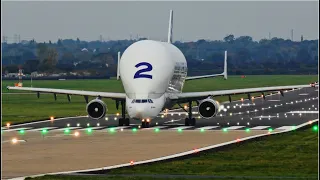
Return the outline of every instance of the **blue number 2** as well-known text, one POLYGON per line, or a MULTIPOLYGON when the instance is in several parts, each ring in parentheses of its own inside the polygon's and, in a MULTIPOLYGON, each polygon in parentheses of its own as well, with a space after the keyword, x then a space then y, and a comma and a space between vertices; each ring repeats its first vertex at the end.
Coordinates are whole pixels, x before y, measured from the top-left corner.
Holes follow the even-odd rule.
POLYGON ((141 62, 135 65, 136 69, 137 68, 141 66, 147 66, 146 68, 138 70, 135 74, 134 77, 134 79, 139 78, 145 78, 152 79, 152 75, 146 74, 141 74, 145 72, 150 72, 153 68, 151 64, 146 62, 141 62))

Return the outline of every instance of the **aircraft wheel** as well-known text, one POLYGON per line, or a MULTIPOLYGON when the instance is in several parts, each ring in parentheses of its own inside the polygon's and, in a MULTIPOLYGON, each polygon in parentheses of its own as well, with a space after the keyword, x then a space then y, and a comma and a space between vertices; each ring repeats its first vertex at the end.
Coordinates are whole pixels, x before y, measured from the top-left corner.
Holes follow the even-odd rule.
POLYGON ((129 126, 130 124, 130 119, 129 118, 125 118, 125 126, 129 126))
POLYGON ((193 118, 192 117, 190 125, 193 126, 197 125, 196 124, 196 120, 197 119, 193 118))
POLYGON ((185 118, 185 126, 189 126, 189 118, 185 118))
POLYGON ((146 122, 144 120, 141 125, 141 128, 145 128, 146 126, 146 122))
POLYGON ((150 127, 150 122, 145 122, 145 127, 148 128, 150 127))
POLYGON ((118 120, 119 124, 119 126, 123 126, 124 120, 123 118, 119 118, 119 122, 118 120))

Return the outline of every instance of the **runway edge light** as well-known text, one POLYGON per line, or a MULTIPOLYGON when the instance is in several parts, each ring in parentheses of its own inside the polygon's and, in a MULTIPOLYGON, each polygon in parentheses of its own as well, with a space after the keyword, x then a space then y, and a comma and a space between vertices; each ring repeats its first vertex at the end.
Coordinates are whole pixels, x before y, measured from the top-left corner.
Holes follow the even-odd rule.
POLYGON ((312 127, 313 131, 318 131, 318 125, 315 125, 312 127))

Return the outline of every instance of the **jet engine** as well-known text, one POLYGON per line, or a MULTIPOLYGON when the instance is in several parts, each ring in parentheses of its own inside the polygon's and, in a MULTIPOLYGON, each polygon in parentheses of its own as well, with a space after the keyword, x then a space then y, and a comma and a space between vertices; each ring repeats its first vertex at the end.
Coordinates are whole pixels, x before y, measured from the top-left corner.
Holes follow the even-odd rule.
POLYGON ((107 107, 105 103, 100 99, 95 99, 91 101, 87 104, 87 105, 86 109, 89 116, 94 119, 100 119, 104 117, 107 111, 107 107))
POLYGON ((207 99, 205 99, 201 101, 200 102, 198 107, 199 115, 200 113, 201 117, 206 118, 212 118, 210 117, 216 116, 219 111, 219 106, 220 108, 219 102, 209 98, 207 99))

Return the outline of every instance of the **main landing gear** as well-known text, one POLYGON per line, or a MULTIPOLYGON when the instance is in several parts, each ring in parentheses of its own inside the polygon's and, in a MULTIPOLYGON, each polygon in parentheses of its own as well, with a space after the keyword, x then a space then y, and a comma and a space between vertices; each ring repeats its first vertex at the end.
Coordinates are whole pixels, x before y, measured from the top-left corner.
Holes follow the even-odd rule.
POLYGON ((189 101, 188 111, 186 111, 179 103, 178 105, 188 113, 188 118, 185 118, 185 126, 195 126, 196 124, 196 119, 194 118, 192 118, 192 101, 189 101))
POLYGON ((129 118, 125 118, 126 114, 125 107, 125 101, 121 100, 123 101, 119 101, 121 102, 121 116, 123 117, 119 118, 119 126, 129 126, 130 124, 130 120, 129 118))

